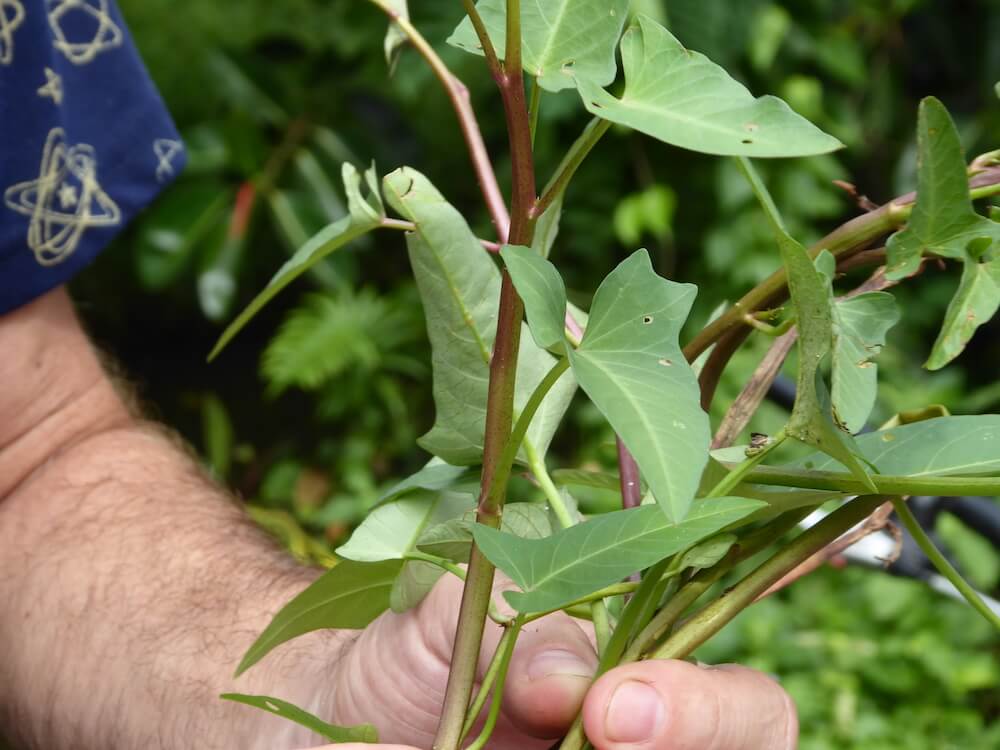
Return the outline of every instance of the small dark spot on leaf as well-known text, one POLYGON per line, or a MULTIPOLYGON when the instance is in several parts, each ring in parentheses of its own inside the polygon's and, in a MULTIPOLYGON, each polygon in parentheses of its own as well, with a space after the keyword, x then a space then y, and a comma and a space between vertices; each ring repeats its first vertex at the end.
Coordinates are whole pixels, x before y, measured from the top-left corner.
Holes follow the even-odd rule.
POLYGON ((602 109, 603 105, 597 102, 591 102, 591 103, 593 107, 597 108, 598 109, 602 109))
POLYGON ((653 320, 653 316, 649 315, 643 315, 642 320, 643 324, 648 325, 652 323, 654 319, 653 320))
POLYGON ((759 128, 759 124, 752 122, 746 122, 743 127, 746 131, 751 133, 756 132, 759 128))
POLYGON ((740 141, 744 144, 752 144, 753 142, 753 140, 749 138, 747 138, 740 141))
POLYGON ((658 364, 669 367, 673 364, 671 360, 666 358, 662 358, 658 360, 658 364))

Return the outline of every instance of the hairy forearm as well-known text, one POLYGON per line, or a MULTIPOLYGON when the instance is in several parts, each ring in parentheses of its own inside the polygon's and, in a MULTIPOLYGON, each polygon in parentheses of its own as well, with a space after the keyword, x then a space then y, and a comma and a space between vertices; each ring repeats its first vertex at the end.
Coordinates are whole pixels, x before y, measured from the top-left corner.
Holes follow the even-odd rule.
POLYGON ((119 748, 291 748, 309 744, 310 736, 288 730, 281 721, 217 699, 226 690, 274 694, 321 712, 325 698, 318 691, 341 643, 339 635, 315 635, 287 647, 235 684, 230 677, 238 659, 277 608, 316 575, 294 564, 247 520, 242 510, 208 481, 193 460, 162 430, 134 420, 100 371, 91 372, 89 346, 67 341, 65 329, 54 335, 75 358, 61 367, 78 369, 72 378, 61 378, 42 365, 38 371, 46 389, 25 403, 23 396, 31 390, 22 380, 0 399, 0 474, 7 484, 0 491, 0 729, 27 748, 115 750, 119 748), (13 409, 15 389, 22 407, 13 409), (56 398, 43 404, 54 389, 56 398))

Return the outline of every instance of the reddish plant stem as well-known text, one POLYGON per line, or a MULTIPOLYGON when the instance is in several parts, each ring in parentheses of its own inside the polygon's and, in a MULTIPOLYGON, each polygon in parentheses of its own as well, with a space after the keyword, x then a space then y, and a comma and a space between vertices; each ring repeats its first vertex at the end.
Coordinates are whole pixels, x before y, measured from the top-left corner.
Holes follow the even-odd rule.
MULTIPOLYGON (((498 464, 511 437, 517 364, 523 315, 523 304, 508 274, 503 271, 496 338, 490 368, 482 478, 476 522, 499 528, 509 472, 497 477, 498 464)), ((434 745, 434 750, 458 750, 474 685, 484 626, 491 596, 494 567, 473 543, 458 621, 449 677, 434 745)), ((531 245, 535 222, 530 213, 536 199, 532 136, 521 67, 520 0, 507 0, 507 49, 503 68, 489 61, 502 96, 510 143, 513 188, 510 232, 502 239, 513 244, 531 245)), ((482 24, 474 24, 485 49, 489 43, 482 24)))
POLYGON ((639 470, 636 461, 620 437, 616 435, 616 440, 622 500, 622 506, 626 509, 638 507, 642 502, 639 470))

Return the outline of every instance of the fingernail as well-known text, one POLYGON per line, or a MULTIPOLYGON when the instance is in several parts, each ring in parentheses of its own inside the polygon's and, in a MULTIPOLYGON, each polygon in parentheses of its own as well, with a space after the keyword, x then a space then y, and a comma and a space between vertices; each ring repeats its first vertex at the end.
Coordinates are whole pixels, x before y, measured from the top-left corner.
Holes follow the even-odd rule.
POLYGON ((616 688, 609 702, 605 722, 605 733, 608 740, 619 743, 639 743, 650 739, 657 735, 663 722, 665 713, 662 698, 657 690, 645 683, 630 680, 622 683, 616 688))
POLYGON ((594 667, 575 653, 567 650, 559 649, 541 652, 533 658, 529 664, 527 672, 530 680, 538 680, 553 676, 570 676, 590 678, 594 673, 594 667))

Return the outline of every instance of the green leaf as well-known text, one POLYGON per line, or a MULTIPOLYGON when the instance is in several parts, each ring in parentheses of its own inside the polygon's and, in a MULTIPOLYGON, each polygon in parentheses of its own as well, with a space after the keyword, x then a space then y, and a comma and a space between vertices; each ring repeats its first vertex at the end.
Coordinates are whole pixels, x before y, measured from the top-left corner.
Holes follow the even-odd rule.
MULTIPOLYGON (((554 92, 573 87, 580 80, 592 81, 599 86, 611 84, 616 74, 615 47, 627 17, 629 0, 521 0, 522 66, 527 73, 537 77, 540 87, 554 92)), ((506 42, 506 0, 479 0, 477 7, 498 55, 503 58, 506 42)), ((482 47, 469 19, 465 18, 447 41, 451 44, 472 54, 483 55, 482 47)))
POLYGON ((1000 223, 980 215, 974 209, 969 193, 968 173, 957 129, 943 104, 932 96, 921 101, 918 120, 918 181, 917 200, 906 228, 892 236, 888 243, 888 278, 895 279, 906 277, 916 271, 924 255, 930 253, 960 260, 964 265, 961 283, 948 309, 942 329, 925 366, 933 370, 940 369, 961 353, 977 328, 992 318, 1000 305, 1000 267, 993 251, 1000 240, 1000 223))
MULTIPOLYGON (((472 495, 447 492, 412 495, 379 506, 373 510, 353 533, 347 543, 336 550, 336 554, 345 559, 363 562, 373 562, 396 559, 404 559, 417 551, 417 542, 426 529, 458 517, 476 505, 472 495)), ((445 572, 442 568, 421 560, 407 560, 393 583, 389 598, 389 606, 395 612, 403 612, 418 604, 445 572)))
POLYGON ((478 486, 479 473, 462 466, 453 466, 438 458, 434 457, 422 468, 414 474, 399 482, 383 493, 378 499, 378 505, 418 489, 437 491, 451 488, 462 480, 475 480, 475 486, 478 486))
POLYGON ((884 345, 886 334, 900 319, 900 313, 893 296, 885 292, 870 292, 836 301, 833 307, 834 334, 832 354, 832 377, 831 398, 833 411, 838 422, 853 434, 863 429, 875 403, 877 388, 877 368, 873 360, 884 345))
POLYGON ((976 213, 969 195, 968 173, 958 132, 944 105, 934 97, 928 97, 921 101, 918 118, 918 177, 917 200, 906 228, 890 237, 887 244, 888 258, 887 278, 894 280, 904 278, 917 270, 924 254, 929 253, 965 261, 969 258, 969 245, 977 240, 993 244, 1000 240, 1000 224, 976 213))
MULTIPOLYGON (((395 21, 390 21, 384 41, 384 54, 390 70, 394 70, 401 47, 407 42, 407 36, 395 21)), ((407 0, 385 0, 385 5, 403 19, 409 20, 407 0)))
POLYGON ((679 566, 680 570, 692 569, 699 570, 711 567, 721 560, 738 540, 738 537, 732 534, 721 534, 700 543, 683 554, 679 566))
POLYGON ((709 419, 701 408, 697 378, 681 352, 678 337, 697 293, 694 285, 674 283, 655 275, 647 252, 641 249, 618 266, 601 284, 594 299, 586 332, 578 350, 568 352, 576 379, 632 453, 663 512, 672 520, 681 520, 690 505, 707 458, 710 439, 709 419))
MULTIPOLYGON (((387 198, 396 210, 416 224, 416 231, 407 235, 410 259, 424 306, 432 352, 436 420, 433 429, 418 441, 423 448, 454 465, 477 464, 482 454, 490 360, 496 329, 501 272, 471 231, 458 211, 450 205, 423 175, 407 167, 388 175, 384 182, 387 198)), ((576 389, 571 375, 566 374, 552 388, 533 419, 526 436, 542 456, 576 389)), ((515 410, 521 411, 534 389, 556 361, 525 334, 522 338, 516 381, 515 410)))
MULTIPOLYGON (((888 475, 917 477, 958 475, 967 476, 1000 475, 1000 415, 986 415, 938 417, 856 437, 858 447, 866 460, 879 466, 881 473, 888 475)), ((837 464, 826 456, 815 454, 795 462, 794 466, 819 471, 839 470, 837 464)))
POLYGON ((532 246, 535 251, 543 257, 548 258, 558 236, 563 206, 564 193, 560 193, 558 196, 536 221, 532 246))
POLYGON ((579 92, 588 110, 599 117, 637 130, 672 145, 709 154, 763 157, 789 157, 828 153, 843 145, 791 110, 785 102, 773 96, 754 98, 748 90, 702 54, 688 50, 667 30, 648 17, 640 16, 622 37, 621 49, 626 85, 622 98, 616 98, 595 83, 585 79, 578 80, 579 92))
POLYGON ((472 495, 445 492, 408 496, 376 507, 355 530, 348 541, 336 550, 336 554, 343 558, 360 562, 373 562, 404 558, 416 548, 416 543, 426 528, 459 516, 476 504, 472 495))
POLYGON ((369 724, 345 727, 330 724, 299 708, 290 703, 272 697, 229 693, 219 696, 225 700, 240 703, 260 709, 294 722, 309 729, 332 743, 378 743, 378 736, 375 727, 369 724))
POLYGON ((244 656, 236 671, 237 677, 258 662, 276 647, 303 634, 323 629, 362 629, 388 608, 390 591, 403 563, 399 559, 375 563, 340 562, 282 608, 244 656))
POLYGON ((770 195, 750 160, 741 157, 737 161, 750 183, 770 223, 787 273, 790 296, 797 317, 799 362, 796 399, 791 416, 785 430, 787 435, 813 446, 836 458, 858 479, 875 491, 868 471, 859 456, 858 449, 851 435, 835 422, 830 397, 822 377, 821 365, 833 349, 834 330, 833 319, 833 294, 830 282, 832 255, 822 252, 814 264, 806 249, 788 233, 770 195))
MULTIPOLYGON (((452 519, 428 528, 421 536, 417 543, 417 548, 423 552, 445 558, 457 563, 468 562, 471 543, 473 538, 472 529, 475 523, 475 511, 467 513, 460 518, 452 519)), ((545 506, 535 503, 510 503, 505 506, 503 512, 501 530, 519 537, 531 539, 539 539, 552 535, 552 524, 545 506)))
POLYGON ((419 604, 432 589, 437 582, 446 572, 442 567, 424 561, 414 560, 406 563, 394 583, 390 595, 390 609, 396 613, 402 613, 419 604))
POLYGON ((657 507, 647 506, 601 515, 540 540, 527 540, 478 524, 473 529, 475 540, 486 557, 521 588, 521 592, 505 592, 508 602, 520 612, 535 612, 556 609, 685 549, 764 506, 761 502, 741 498, 725 497, 702 501, 695 504, 687 518, 679 523, 669 522, 657 507))
POLYGON ((530 248, 519 246, 505 246, 500 252, 513 282, 524 303, 528 324, 535 342, 543 349, 550 349, 563 343, 567 300, 564 282, 554 265, 530 248))
POLYGON ((971 259, 966 260, 958 289, 948 307, 942 328, 925 365, 929 370, 938 370, 950 362, 962 352, 978 327, 989 321, 1000 307, 1000 256, 981 263, 971 259))
POLYGON ((279 270, 265 288, 225 330, 209 356, 209 360, 214 359, 241 329, 273 298, 293 281, 327 256, 377 227, 384 216, 381 198, 378 193, 374 166, 366 172, 365 179, 371 193, 366 198, 360 195, 360 176, 352 165, 345 163, 343 167, 343 175, 349 203, 350 215, 330 224, 313 237, 294 254, 279 270))

